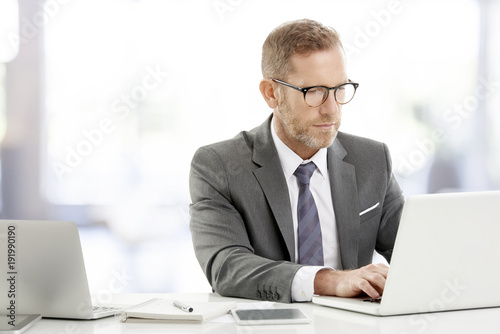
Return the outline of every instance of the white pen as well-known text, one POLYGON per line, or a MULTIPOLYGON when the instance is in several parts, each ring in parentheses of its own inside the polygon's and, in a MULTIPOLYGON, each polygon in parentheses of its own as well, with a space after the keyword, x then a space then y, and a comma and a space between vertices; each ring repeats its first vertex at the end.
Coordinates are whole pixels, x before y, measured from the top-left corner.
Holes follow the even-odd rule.
POLYGON ((176 308, 177 307, 186 312, 193 312, 194 308, 178 301, 175 301, 174 299, 173 304, 176 308))

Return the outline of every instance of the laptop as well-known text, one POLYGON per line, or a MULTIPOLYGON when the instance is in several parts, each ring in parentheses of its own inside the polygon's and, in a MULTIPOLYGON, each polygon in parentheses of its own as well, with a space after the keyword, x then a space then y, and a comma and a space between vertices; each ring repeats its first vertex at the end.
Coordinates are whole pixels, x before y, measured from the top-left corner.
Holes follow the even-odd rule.
POLYGON ((86 319, 95 319, 118 314, 121 309, 112 307, 96 307, 92 305, 77 226, 74 222, 62 221, 4 220, 0 220, 0 267, 2 278, 0 282, 0 308, 10 314, 40 314, 44 317, 55 318, 86 319))
POLYGON ((384 292, 381 300, 373 300, 368 297, 348 298, 321 296, 313 296, 313 303, 326 306, 380 316, 384 316, 494 307, 500 306, 500 290, 497 285, 500 280, 500 270, 498 266, 500 255, 500 190, 486 192, 456 193, 409 196, 405 203, 395 244, 384 292))

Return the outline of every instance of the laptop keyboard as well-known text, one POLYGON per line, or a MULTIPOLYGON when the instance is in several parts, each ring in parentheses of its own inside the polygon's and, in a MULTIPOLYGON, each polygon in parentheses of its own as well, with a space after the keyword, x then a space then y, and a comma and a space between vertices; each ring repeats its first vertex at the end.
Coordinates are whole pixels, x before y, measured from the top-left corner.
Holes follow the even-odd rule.
POLYGON ((380 304, 381 302, 381 298, 371 298, 369 299, 364 299, 363 302, 377 303, 380 304))
POLYGON ((118 312, 122 309, 120 308, 115 307, 101 306, 93 306, 93 310, 94 314, 98 313, 113 312, 118 312))

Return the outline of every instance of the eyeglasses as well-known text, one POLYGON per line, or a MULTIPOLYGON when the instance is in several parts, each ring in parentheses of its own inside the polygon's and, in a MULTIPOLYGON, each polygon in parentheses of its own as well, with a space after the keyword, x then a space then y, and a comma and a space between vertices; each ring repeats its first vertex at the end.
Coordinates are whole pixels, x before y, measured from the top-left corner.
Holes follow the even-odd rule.
POLYGON ((281 84, 299 91, 303 93, 305 103, 310 107, 318 107, 322 105, 327 99, 329 95, 330 90, 334 90, 334 97, 336 102, 342 105, 346 104, 352 100, 359 85, 358 83, 348 82, 335 87, 318 86, 314 86, 302 88, 295 86, 277 79, 270 79, 280 84, 281 84))

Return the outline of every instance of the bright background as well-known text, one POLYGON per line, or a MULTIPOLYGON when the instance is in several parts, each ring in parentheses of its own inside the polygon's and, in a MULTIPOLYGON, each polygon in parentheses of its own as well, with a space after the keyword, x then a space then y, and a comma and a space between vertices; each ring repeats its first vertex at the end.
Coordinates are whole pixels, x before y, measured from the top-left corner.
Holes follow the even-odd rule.
POLYGON ((349 77, 361 85, 354 100, 344 108, 342 130, 386 142, 391 150, 395 173, 406 194, 500 189, 500 64, 492 60, 500 59, 500 1, 474 0, 411 1, 227 0, 47 0, 43 6, 39 0, 19 0, 19 52, 14 60, 0 64, 1 218, 71 220, 79 224, 91 290, 104 296, 115 276, 125 277, 119 292, 207 292, 211 290, 194 257, 190 238, 188 176, 192 155, 199 146, 226 139, 261 124, 270 112, 259 93, 261 45, 269 32, 284 21, 307 17, 334 27, 340 33, 349 59, 349 77))

